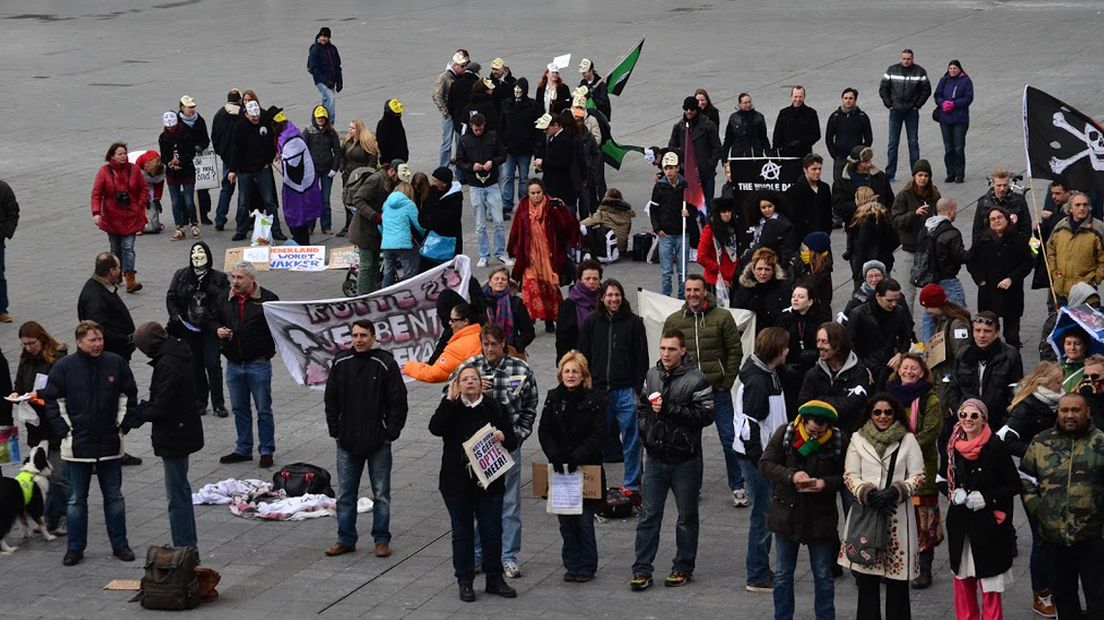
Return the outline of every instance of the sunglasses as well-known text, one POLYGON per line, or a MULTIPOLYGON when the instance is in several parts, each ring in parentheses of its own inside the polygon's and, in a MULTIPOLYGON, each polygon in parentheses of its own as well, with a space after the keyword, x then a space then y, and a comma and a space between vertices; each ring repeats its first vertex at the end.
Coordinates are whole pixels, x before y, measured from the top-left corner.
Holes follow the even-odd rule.
POLYGON ((972 322, 975 324, 982 324, 990 326, 995 326, 996 322, 992 319, 987 318, 978 316, 973 318, 972 322))
POLYGON ((450 317, 448 321, 451 325, 451 323, 459 322, 465 320, 462 318, 454 318, 450 317))
POLYGON ((877 417, 885 416, 890 417, 894 416, 895 413, 893 409, 886 409, 874 408, 871 412, 872 416, 877 417))
POLYGON ((977 420, 981 417, 979 413, 975 411, 969 412, 962 411, 958 413, 958 417, 960 420, 964 420, 968 418, 972 420, 977 420))

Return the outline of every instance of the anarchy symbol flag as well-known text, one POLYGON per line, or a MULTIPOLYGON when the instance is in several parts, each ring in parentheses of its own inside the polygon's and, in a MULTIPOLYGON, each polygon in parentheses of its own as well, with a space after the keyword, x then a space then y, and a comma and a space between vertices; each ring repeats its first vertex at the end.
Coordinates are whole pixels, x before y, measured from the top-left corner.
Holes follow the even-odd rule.
POLYGON ((1028 176, 1032 178, 1049 179, 1064 178, 1070 187, 1082 190, 1095 190, 1104 191, 1104 127, 1096 121, 1065 103, 1038 89, 1026 85, 1023 100, 1024 134, 1028 176))

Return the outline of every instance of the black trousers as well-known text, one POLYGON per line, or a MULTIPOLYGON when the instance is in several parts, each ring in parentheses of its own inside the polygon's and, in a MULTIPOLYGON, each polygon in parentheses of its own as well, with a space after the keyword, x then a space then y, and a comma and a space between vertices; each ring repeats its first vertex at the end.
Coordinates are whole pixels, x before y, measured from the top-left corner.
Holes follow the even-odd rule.
POLYGON ((1052 600, 1056 608, 1059 618, 1079 619, 1083 618, 1104 618, 1104 564, 1099 560, 1104 552, 1104 541, 1097 539, 1077 543, 1073 546, 1064 546, 1044 543, 1045 559, 1050 565, 1052 592, 1052 600), (1086 603, 1086 613, 1083 617, 1078 590, 1079 581, 1086 603))
MULTIPOLYGON (((880 592, 882 576, 854 572, 858 590, 857 620, 883 620, 880 592)), ((886 579, 886 593, 885 618, 893 620, 907 620, 911 618, 909 595, 909 582, 905 580, 886 579)))

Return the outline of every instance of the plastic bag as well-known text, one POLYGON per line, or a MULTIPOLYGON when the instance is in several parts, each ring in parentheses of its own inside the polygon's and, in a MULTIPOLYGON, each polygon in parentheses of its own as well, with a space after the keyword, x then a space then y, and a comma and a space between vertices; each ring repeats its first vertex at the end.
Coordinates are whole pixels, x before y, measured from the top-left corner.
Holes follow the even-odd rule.
POLYGON ((726 308, 730 307, 730 294, 728 285, 724 282, 723 277, 718 276, 715 288, 715 296, 718 307, 726 308))
POLYGON ((24 423, 31 426, 39 426, 40 422, 40 418, 38 414, 27 401, 22 401, 15 405, 13 413, 13 417, 17 423, 24 423))
POLYGON ((251 241, 251 245, 255 246, 262 245, 271 245, 272 241, 271 236, 271 228, 273 223, 273 219, 271 215, 254 210, 250 213, 254 220, 254 224, 251 241))

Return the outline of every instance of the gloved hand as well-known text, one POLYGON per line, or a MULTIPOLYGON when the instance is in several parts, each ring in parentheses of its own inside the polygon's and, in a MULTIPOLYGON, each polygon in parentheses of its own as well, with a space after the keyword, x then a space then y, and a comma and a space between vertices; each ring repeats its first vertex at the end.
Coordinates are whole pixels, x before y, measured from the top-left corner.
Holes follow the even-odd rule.
POLYGON ((329 178, 333 178, 336 174, 337 171, 335 170, 330 170, 328 174, 329 178))
POLYGON ((966 503, 967 492, 961 488, 957 488, 950 498, 951 503, 955 505, 962 505, 966 503))
POLYGON ((552 463, 552 467, 554 472, 558 474, 564 474, 564 464, 556 462, 558 463, 552 463))
POLYGON ((974 512, 986 507, 986 500, 980 492, 976 491, 972 491, 965 497, 965 506, 974 512))
POLYGON ((577 470, 577 466, 573 464, 567 464, 566 469, 568 473, 573 473, 577 470))
POLYGON ((949 113, 955 109, 955 105, 953 100, 944 100, 941 107, 943 112, 949 113))

